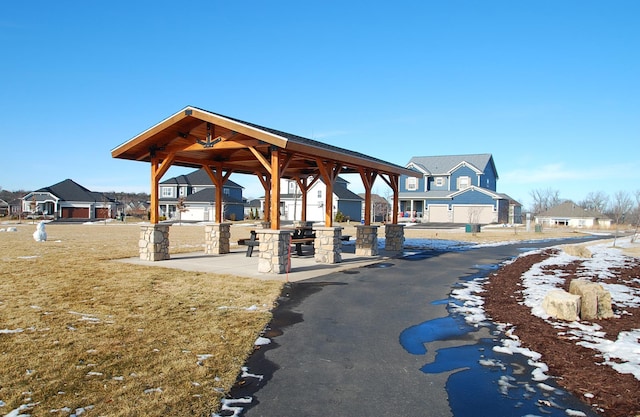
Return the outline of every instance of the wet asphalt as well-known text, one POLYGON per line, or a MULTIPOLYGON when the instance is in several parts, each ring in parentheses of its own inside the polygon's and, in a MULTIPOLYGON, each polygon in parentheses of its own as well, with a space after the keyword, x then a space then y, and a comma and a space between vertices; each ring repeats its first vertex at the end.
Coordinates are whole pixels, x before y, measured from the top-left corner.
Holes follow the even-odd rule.
MULTIPOLYGON (((496 265, 531 249, 559 244, 559 241, 547 243, 525 243, 481 248, 457 252, 425 251, 405 252, 404 256, 384 261, 378 264, 349 270, 290 284, 285 287, 265 337, 271 338, 271 343, 256 350, 246 364, 248 373, 262 377, 244 376, 230 393, 233 398, 251 397, 251 404, 242 404, 244 416, 284 417, 315 416, 453 416, 446 385, 451 372, 427 373, 420 370, 425 364, 432 363, 437 349, 476 343, 491 336, 486 328, 460 336, 426 344, 427 350, 424 355, 409 354, 399 342, 399 336, 405 329, 426 321, 448 316, 445 300, 455 285, 462 280, 489 274, 488 265, 496 265)), ((473 388, 468 395, 475 395, 473 388)))

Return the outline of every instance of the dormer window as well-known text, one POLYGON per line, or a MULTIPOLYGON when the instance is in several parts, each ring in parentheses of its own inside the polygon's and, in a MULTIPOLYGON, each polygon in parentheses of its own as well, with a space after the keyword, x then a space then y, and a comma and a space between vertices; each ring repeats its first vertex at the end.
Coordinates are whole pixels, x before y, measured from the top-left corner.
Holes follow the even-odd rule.
POLYGON ((444 178, 442 177, 436 177, 435 180, 435 186, 440 187, 444 186, 444 178))
POLYGON ((406 181, 406 189, 409 191, 414 191, 418 189, 418 178, 414 177, 408 177, 406 181))

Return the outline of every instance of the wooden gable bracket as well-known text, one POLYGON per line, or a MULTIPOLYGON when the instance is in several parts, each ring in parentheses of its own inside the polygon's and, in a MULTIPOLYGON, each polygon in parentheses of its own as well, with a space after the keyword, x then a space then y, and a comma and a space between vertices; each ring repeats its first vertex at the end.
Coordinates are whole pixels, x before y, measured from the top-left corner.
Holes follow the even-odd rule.
POLYGON ((319 173, 314 174, 316 175, 310 176, 305 176, 301 177, 299 176, 293 177, 301 191, 302 195, 302 198, 301 205, 302 203, 301 221, 305 222, 307 213, 307 199, 309 190, 315 183, 320 177, 319 173), (311 176, 311 180, 309 183, 308 180, 311 176))
POLYGON ((271 164, 270 163, 264 155, 258 151, 255 147, 251 146, 247 146, 247 148, 263 166, 268 173, 272 174, 271 168, 271 164))
POLYGON ((392 223, 396 224, 398 220, 399 210, 399 184, 400 176, 397 174, 387 174, 388 178, 381 174, 380 176, 389 186, 393 192, 392 215, 392 223))
POLYGON ((162 159, 156 155, 156 149, 150 149, 151 161, 151 195, 150 220, 151 224, 157 224, 159 219, 159 181, 167 171, 172 164, 175 158, 175 152, 170 153, 166 158, 162 159))
POLYGON ((222 216, 223 194, 223 186, 233 171, 230 170, 223 174, 222 168, 222 164, 216 164, 215 169, 216 170, 212 170, 211 166, 207 165, 203 165, 204 169, 214 184, 216 188, 215 220, 217 223, 221 223, 223 221, 222 216))
POLYGON ((330 227, 333 225, 332 207, 333 207, 333 190, 335 182, 342 169, 342 165, 336 162, 328 162, 318 158, 316 160, 319 171, 326 185, 325 208, 325 226, 330 227))
POLYGON ((271 200, 270 196, 271 176, 270 174, 264 174, 258 171, 254 172, 254 173, 259 180, 264 190, 265 194, 265 199, 263 212, 265 221, 270 221, 270 211, 269 209, 271 200))
POLYGON ((376 178, 377 178, 378 172, 364 168, 358 168, 365 190, 364 222, 364 225, 370 225, 371 221, 371 204, 372 198, 371 191, 376 178))
POLYGON ((182 147, 183 150, 200 149, 201 147, 210 148, 219 143, 224 142, 236 136, 238 132, 232 131, 224 135, 215 136, 215 124, 208 122, 206 124, 206 135, 204 140, 190 132, 177 132, 177 137, 188 141, 188 145, 182 147))

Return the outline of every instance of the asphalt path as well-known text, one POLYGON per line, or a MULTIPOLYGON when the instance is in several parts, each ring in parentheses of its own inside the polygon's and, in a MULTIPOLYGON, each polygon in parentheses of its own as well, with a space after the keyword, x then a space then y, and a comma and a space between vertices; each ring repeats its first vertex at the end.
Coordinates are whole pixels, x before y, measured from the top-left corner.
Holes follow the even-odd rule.
POLYGON ((243 416, 285 417, 302 416, 452 416, 445 384, 450 373, 427 374, 419 369, 434 360, 434 352, 439 348, 472 344, 490 336, 487 329, 450 339, 427 344, 427 354, 411 355, 399 344, 399 334, 411 326, 448 315, 446 304, 437 301, 447 299, 454 285, 463 279, 488 273, 487 267, 511 259, 528 249, 556 245, 558 241, 544 243, 525 243, 480 248, 457 252, 423 251, 414 255, 396 258, 374 265, 336 273, 287 285, 274 312, 274 318, 266 335, 273 342, 258 349, 249 359, 246 365, 250 374, 260 375, 262 379, 250 376, 241 379, 231 393, 234 398, 252 397, 251 404, 243 404, 243 416))

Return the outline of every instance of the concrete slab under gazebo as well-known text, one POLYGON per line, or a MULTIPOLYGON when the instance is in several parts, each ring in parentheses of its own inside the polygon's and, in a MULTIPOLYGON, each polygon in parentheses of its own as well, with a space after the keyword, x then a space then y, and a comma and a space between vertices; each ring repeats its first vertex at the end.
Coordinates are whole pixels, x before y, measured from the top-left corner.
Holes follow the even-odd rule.
MULTIPOLYGON (((255 175, 260 181, 265 191, 265 229, 258 230, 259 250, 258 271, 264 273, 286 273, 287 257, 290 247, 290 231, 281 229, 279 212, 280 202, 280 179, 294 179, 302 192, 301 222, 306 223, 307 191, 320 179, 326 186, 324 227, 315 227, 315 261, 321 263, 341 263, 341 227, 334 227, 332 215, 334 184, 339 174, 359 174, 365 188, 364 223, 356 228, 356 254, 363 256, 377 256, 377 226, 370 224, 371 193, 375 179, 381 178, 393 191, 393 220, 398 218, 399 179, 401 175, 418 176, 415 171, 360 153, 193 107, 188 106, 112 150, 112 157, 151 163, 151 206, 150 225, 141 226, 140 259, 152 261, 169 259, 169 225, 159 223, 159 183, 171 165, 205 170, 215 186, 217 202, 223 200, 223 185, 232 173, 255 175)), ((230 224, 222 221, 222 204, 215 206, 215 222, 205 226, 205 254, 222 254, 230 252, 230 224)), ((390 252, 401 252, 404 241, 403 225, 385 224, 386 250, 390 252)))

